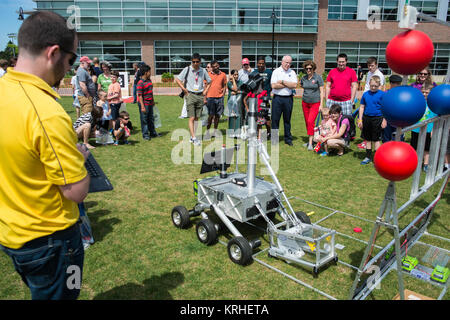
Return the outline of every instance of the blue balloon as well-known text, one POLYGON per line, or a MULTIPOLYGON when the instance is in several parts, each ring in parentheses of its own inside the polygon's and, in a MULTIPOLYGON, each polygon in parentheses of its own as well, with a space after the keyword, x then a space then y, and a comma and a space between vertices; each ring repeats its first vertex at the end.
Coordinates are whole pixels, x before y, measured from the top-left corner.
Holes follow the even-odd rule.
POLYGON ((426 108, 426 101, 420 90, 410 86, 399 86, 389 90, 382 96, 381 101, 382 108, 381 109, 383 116, 390 124, 399 127, 406 127, 417 123, 424 115, 426 108))
POLYGON ((439 115, 445 115, 450 114, 450 84, 441 84, 441 85, 434 87, 430 92, 427 98, 428 106, 430 110, 439 115))

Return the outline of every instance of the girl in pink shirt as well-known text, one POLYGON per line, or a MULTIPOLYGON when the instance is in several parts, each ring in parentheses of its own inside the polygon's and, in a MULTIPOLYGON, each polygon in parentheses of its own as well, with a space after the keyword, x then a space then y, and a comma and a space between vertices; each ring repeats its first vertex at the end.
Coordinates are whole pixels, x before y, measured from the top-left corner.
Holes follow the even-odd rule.
POLYGON ((112 125, 113 128, 115 124, 115 123, 119 116, 119 112, 122 102, 122 98, 120 85, 117 80, 118 80, 119 74, 117 71, 113 71, 112 73, 111 71, 111 79, 112 83, 109 85, 108 90, 107 99, 111 109, 112 125))

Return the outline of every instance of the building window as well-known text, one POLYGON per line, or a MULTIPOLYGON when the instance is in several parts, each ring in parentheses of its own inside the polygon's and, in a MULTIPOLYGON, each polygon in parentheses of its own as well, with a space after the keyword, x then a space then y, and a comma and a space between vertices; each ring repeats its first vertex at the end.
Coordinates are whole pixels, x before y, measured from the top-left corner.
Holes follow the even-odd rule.
POLYGON ((141 41, 128 40, 124 41, 79 41, 79 44, 77 52, 79 56, 87 56, 91 59, 97 56, 101 62, 105 60, 111 63, 114 70, 121 71, 133 72, 133 63, 142 61, 141 45, 141 41))
POLYGON ((332 69, 337 67, 337 56, 341 53, 345 53, 348 57, 347 66, 356 70, 357 66, 360 65, 365 73, 368 71, 367 66, 367 59, 372 56, 377 58, 379 67, 382 71, 384 75, 390 75, 391 71, 388 66, 385 57, 385 50, 388 42, 327 42, 326 46, 325 69, 328 73, 332 69))
POLYGON ((202 67, 206 67, 207 64, 213 60, 217 60, 220 65, 220 69, 227 74, 229 73, 229 41, 182 40, 164 41, 158 40, 154 42, 155 62, 155 74, 160 75, 166 72, 169 72, 173 74, 179 74, 182 70, 182 69, 191 64, 191 57, 193 53, 198 53, 201 55, 202 67))
MULTIPOLYGON (((414 7, 416 8, 418 12, 423 13, 429 15, 433 17, 437 17, 438 5, 439 0, 421 0, 417 1, 414 0, 410 1, 409 5, 414 7)), ((420 19, 419 17, 418 22, 426 22, 426 20, 420 19)))
POLYGON ((356 20, 357 16, 358 0, 328 0, 328 20, 356 20))
POLYGON ((378 6, 380 9, 380 17, 382 21, 395 21, 399 19, 397 19, 398 7, 398 0, 370 0, 370 6, 378 6))
MULTIPOLYGON (((275 62, 274 69, 280 66, 283 56, 288 55, 292 56, 292 61, 291 68, 298 73, 303 72, 302 63, 307 60, 313 60, 314 52, 313 53, 314 43, 307 41, 303 42, 293 41, 276 41, 274 44, 274 58, 275 62)), ((247 57, 250 61, 251 68, 256 68, 256 61, 258 56, 264 56, 268 67, 272 67, 272 41, 242 41, 242 57, 247 57)))
POLYGON ((450 43, 436 43, 434 44, 435 48, 435 52, 432 60, 430 63, 430 68, 432 72, 433 75, 440 75, 438 76, 446 75, 449 64, 450 54, 450 43))

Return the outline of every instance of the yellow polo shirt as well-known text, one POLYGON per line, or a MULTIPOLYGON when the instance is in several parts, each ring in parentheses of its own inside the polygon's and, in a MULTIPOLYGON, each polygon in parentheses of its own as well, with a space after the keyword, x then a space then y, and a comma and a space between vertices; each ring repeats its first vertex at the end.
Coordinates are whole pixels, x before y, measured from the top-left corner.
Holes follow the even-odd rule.
POLYGON ((68 228, 78 220, 79 212, 77 204, 65 198, 57 186, 80 182, 87 174, 84 164, 84 158, 76 146, 77 140, 70 117, 56 100, 59 96, 50 86, 39 77, 9 68, 6 74, 0 78, 0 245, 14 249, 18 249, 31 240, 68 228))

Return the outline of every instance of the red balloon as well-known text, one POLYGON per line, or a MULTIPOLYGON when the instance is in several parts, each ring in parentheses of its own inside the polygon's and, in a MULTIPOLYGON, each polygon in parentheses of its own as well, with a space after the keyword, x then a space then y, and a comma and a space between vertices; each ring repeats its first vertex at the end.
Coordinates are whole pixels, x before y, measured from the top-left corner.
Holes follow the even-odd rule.
POLYGON ((427 67, 432 59, 434 52, 434 46, 428 35, 423 32, 416 30, 409 30, 395 36, 388 44, 386 48, 386 60, 390 68, 397 73, 404 75, 408 75, 415 74, 427 67))
POLYGON ((406 179, 412 175, 417 168, 418 158, 415 150, 408 143, 397 141, 392 141, 382 144, 374 155, 374 165, 376 170, 382 177, 391 181, 400 181, 406 179))

